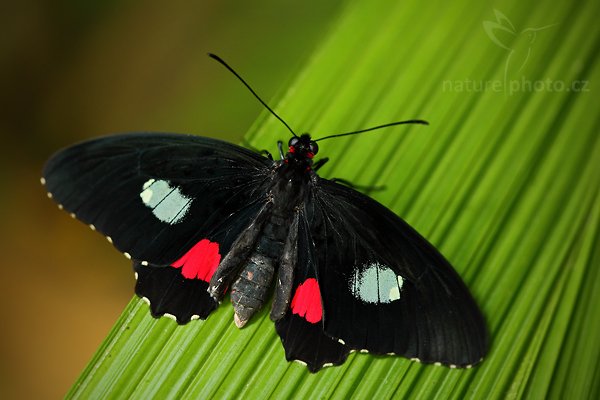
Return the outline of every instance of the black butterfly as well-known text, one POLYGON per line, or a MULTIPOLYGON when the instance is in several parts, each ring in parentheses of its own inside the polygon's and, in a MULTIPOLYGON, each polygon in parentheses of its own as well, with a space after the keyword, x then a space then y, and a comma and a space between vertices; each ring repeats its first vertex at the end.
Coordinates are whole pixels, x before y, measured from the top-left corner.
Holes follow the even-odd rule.
MULTIPOLYGON (((46 163, 42 180, 50 196, 64 209, 102 234, 132 261, 137 278, 136 293, 148 301, 153 316, 169 315, 182 325, 194 319, 206 319, 229 291, 235 312, 235 324, 240 328, 266 303, 275 287, 271 315, 289 360, 301 360, 312 373, 328 365, 342 364, 353 349, 378 354, 393 353, 424 362, 467 368, 480 361, 487 351, 488 338, 483 317, 464 283, 440 253, 400 218, 380 204, 352 188, 317 176, 316 171, 327 159, 312 163, 319 146, 308 134, 297 136, 294 132, 285 155, 279 141, 280 161, 217 139, 178 134, 138 133, 112 136, 89 141, 61 150, 46 163)), ((217 57, 211 55, 234 73, 270 111, 286 125, 229 66, 217 57)), ((420 123, 425 121, 413 120, 386 124, 420 123)))

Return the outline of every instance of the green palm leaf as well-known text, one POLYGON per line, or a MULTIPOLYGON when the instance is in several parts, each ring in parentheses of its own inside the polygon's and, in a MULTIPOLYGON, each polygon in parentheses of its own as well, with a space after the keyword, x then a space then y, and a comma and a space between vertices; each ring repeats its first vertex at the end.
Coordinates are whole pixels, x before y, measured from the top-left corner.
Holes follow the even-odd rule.
MULTIPOLYGON (((308 130, 317 137, 403 119, 424 118, 431 126, 405 126, 322 142, 320 153, 333 159, 320 173, 325 177, 341 177, 360 184, 386 184, 387 190, 371 194, 414 226, 446 255, 471 289, 488 320, 493 346, 484 363, 468 371, 421 365, 402 358, 352 354, 344 365, 311 374, 302 365, 285 362, 283 350, 266 311, 242 331, 232 325, 232 308, 223 304, 209 319, 179 326, 169 319, 151 319, 147 306, 136 297, 128 307, 68 396, 78 398, 120 397, 257 398, 403 398, 464 398, 545 397, 598 398, 600 394, 600 317, 599 230, 600 210, 600 122, 593 84, 600 79, 597 56, 600 42, 599 5, 567 3, 544 7, 512 1, 503 2, 501 13, 519 30, 559 23, 538 33, 518 79, 506 75, 508 52, 488 36, 482 22, 497 20, 493 9, 482 3, 350 2, 298 76, 272 105, 296 130, 308 130), (543 88, 534 82, 548 79, 553 83, 543 88)), ((246 136, 253 146, 276 152, 275 141, 288 138, 284 126, 265 112, 246 136)), ((521 37, 514 35, 508 39, 508 46, 523 46, 521 37)))

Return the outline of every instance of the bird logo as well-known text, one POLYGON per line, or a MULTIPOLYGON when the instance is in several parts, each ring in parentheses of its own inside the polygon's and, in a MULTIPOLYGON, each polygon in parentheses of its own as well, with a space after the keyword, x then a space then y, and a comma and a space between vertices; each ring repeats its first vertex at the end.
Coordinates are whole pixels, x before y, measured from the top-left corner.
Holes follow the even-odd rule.
POLYGON ((496 21, 484 21, 483 24, 484 29, 489 38, 498 46, 509 52, 505 63, 504 74, 504 80, 506 83, 508 76, 514 76, 522 71, 530 58, 534 44, 537 38, 538 32, 542 31, 557 25, 556 23, 536 28, 528 28, 518 31, 508 18, 508 17, 498 10, 494 9, 496 21))

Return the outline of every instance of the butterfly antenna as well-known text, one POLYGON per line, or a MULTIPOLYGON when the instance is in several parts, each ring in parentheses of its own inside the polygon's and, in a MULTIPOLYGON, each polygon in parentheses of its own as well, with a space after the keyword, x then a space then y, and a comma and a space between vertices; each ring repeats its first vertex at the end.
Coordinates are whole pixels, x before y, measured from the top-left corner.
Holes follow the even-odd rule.
POLYGON ((394 122, 376 126, 369 128, 356 131, 326 136, 313 141, 320 141, 326 139, 351 135, 362 133, 387 127, 406 124, 415 124, 430 125, 427 121, 415 119, 416 120, 410 120, 394 122))
POLYGON ((297 137, 296 133, 292 130, 290 126, 272 109, 266 104, 250 86, 238 73, 223 60, 218 56, 212 53, 208 53, 209 56, 221 64, 237 77, 249 90, 258 100, 261 104, 273 114, 277 119, 281 121, 294 136, 297 137))

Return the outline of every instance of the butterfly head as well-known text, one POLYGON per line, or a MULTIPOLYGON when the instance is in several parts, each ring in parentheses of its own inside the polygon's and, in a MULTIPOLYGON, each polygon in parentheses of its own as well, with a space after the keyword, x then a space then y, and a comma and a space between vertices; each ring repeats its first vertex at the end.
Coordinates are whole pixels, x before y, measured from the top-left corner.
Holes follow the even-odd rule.
POLYGON ((318 152, 318 146, 316 142, 312 140, 309 134, 305 133, 300 136, 295 136, 290 139, 288 143, 289 148, 286 157, 288 159, 293 159, 297 161, 306 161, 311 160, 318 152))

